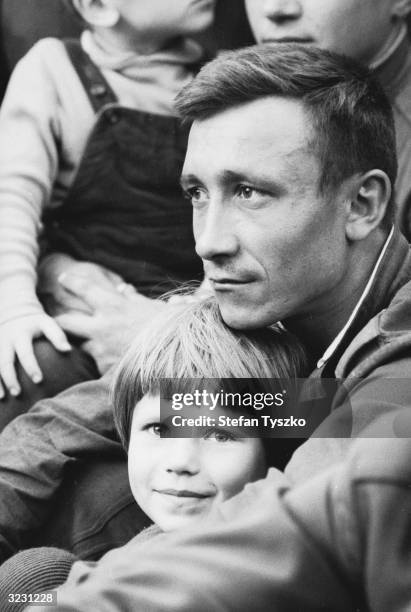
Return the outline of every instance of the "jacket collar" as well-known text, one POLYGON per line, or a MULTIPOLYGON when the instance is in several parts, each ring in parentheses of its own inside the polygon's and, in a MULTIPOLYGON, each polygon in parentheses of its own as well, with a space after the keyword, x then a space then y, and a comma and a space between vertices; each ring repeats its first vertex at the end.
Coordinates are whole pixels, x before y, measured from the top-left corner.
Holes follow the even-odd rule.
POLYGON ((369 322, 375 316, 388 306, 395 295, 405 283, 411 280, 411 259, 410 246, 397 228, 395 228, 393 235, 387 246, 372 284, 335 350, 325 364, 313 372, 314 377, 334 378, 337 365, 342 356, 354 339, 369 322))

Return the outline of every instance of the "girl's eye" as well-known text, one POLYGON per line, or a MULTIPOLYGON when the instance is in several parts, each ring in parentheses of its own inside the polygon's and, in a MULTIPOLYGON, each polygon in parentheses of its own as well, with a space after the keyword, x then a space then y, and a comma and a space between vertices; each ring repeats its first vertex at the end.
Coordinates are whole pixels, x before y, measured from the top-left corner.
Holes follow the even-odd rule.
POLYGON ((237 439, 234 435, 227 431, 222 429, 212 429, 205 434, 204 439, 209 440, 213 440, 217 442, 222 443, 231 441, 235 441, 237 439))
POLYGON ((164 435, 167 431, 167 426, 159 422, 155 422, 157 423, 152 423, 146 426, 144 429, 152 435, 160 437, 160 435, 164 435))

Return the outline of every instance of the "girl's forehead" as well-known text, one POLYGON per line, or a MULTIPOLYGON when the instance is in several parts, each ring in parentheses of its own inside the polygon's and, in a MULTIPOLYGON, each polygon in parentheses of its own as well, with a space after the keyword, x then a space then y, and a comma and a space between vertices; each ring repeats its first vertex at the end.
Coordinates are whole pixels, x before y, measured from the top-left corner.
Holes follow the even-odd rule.
POLYGON ((134 410, 134 414, 149 412, 159 412, 160 408, 160 394, 145 394, 136 404, 134 410))

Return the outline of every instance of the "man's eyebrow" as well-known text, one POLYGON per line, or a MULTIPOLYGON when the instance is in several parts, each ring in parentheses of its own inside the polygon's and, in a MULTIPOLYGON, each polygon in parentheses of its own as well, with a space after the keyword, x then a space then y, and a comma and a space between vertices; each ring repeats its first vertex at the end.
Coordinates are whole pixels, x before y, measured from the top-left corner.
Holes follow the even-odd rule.
MULTIPOLYGON (((275 191, 280 193, 284 191, 281 179, 273 177, 272 175, 263 175, 260 173, 255 173, 251 170, 241 171, 243 170, 233 170, 225 169, 213 178, 222 186, 242 182, 246 182, 251 183, 271 191, 275 191)), ((183 189, 187 189, 191 185, 203 185, 204 183, 198 176, 193 173, 181 174, 180 184, 183 189)))
MULTIPOLYGON (((267 182, 267 181, 271 180, 271 177, 267 178, 260 175, 255 175, 250 171, 242 171, 240 170, 236 171, 227 169, 220 172, 216 178, 223 183, 248 180, 256 180, 255 181, 259 180, 267 182)), ((199 177, 192 173, 182 174, 180 180, 182 186, 193 183, 201 183, 203 182, 199 177)))
POLYGON ((246 172, 228 170, 224 170, 221 174, 221 180, 225 182, 229 182, 245 180, 249 180, 253 178, 249 172, 244 173, 246 172))
POLYGON ((250 183, 258 187, 264 188, 270 191, 276 191, 280 192, 284 189, 279 178, 272 176, 271 174, 267 175, 261 174, 261 172, 255 173, 251 170, 245 170, 247 171, 236 170, 238 171, 228 170, 222 171, 220 178, 222 182, 228 184, 232 183, 245 182, 250 183))
POLYGON ((191 184, 195 184, 202 183, 202 181, 195 175, 191 173, 187 173, 189 174, 182 174, 180 178, 180 185, 183 189, 184 188, 191 184))

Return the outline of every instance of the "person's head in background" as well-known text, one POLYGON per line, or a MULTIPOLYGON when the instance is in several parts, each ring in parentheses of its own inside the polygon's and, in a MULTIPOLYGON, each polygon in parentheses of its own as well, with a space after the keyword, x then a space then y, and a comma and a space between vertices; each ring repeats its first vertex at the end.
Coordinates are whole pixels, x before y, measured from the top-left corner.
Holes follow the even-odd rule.
POLYGON ((300 42, 347 55, 370 65, 379 64, 396 40, 406 29, 406 19, 411 10, 411 0, 246 0, 246 8, 250 24, 257 41, 261 43, 284 42, 300 42))
POLYGON ((68 0, 85 23, 92 29, 96 36, 117 50, 130 51, 142 54, 150 54, 167 47, 179 38, 195 35, 207 29, 213 22, 216 0, 179 0, 171 2, 167 0, 68 0))
POLYGON ((303 377, 306 372, 305 354, 293 335, 277 327, 247 332, 237 332, 224 325, 214 297, 202 302, 169 308, 155 318, 144 332, 138 335, 118 367, 112 390, 115 423, 122 442, 128 453, 129 478, 132 491, 137 502, 146 514, 163 530, 167 531, 187 526, 194 520, 205 517, 222 502, 239 492, 246 483, 263 477, 276 458, 275 446, 282 440, 263 441, 257 437, 249 438, 238 435, 239 429, 209 426, 196 429, 196 437, 184 438, 160 437, 160 433, 166 433, 167 420, 162 421, 160 415, 160 380, 171 379, 166 390, 167 394, 193 391, 193 379, 261 379, 261 390, 273 387, 273 379, 303 377))

